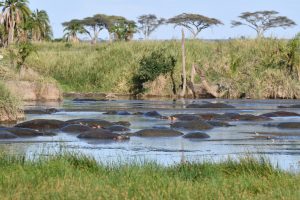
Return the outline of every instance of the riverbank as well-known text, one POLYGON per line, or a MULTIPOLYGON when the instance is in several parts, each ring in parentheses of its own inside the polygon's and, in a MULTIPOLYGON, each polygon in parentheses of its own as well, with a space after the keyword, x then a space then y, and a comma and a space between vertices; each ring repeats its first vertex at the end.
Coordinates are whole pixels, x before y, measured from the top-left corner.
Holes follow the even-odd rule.
MULTIPOLYGON (((187 60, 187 66, 188 76, 190 73, 192 64, 196 63, 200 68, 204 70, 208 80, 213 85, 218 85, 220 89, 224 89, 228 92, 223 98, 234 98, 247 97, 256 99, 275 98, 300 98, 299 67, 300 69, 299 59, 298 42, 274 39, 263 39, 259 40, 242 40, 210 41, 192 40, 186 42, 187 60)), ((115 93, 128 94, 132 85, 132 77, 137 71, 140 59, 154 50, 164 48, 167 53, 174 55, 178 59, 174 73, 177 90, 181 83, 181 54, 180 41, 140 41, 108 43, 102 43, 97 45, 83 44, 53 43, 38 43, 34 45, 37 47, 37 55, 32 54, 27 61, 27 65, 31 66, 42 74, 49 76, 57 80, 60 84, 65 92, 76 92, 115 93)), ((153 82, 146 84, 146 95, 157 95, 165 96, 172 95, 172 83, 169 77, 161 76, 153 82)), ((199 84, 201 79, 197 76, 195 82, 199 84)))
POLYGON ((68 154, 60 155, 49 158, 43 158, 36 161, 28 161, 23 157, 11 156, 3 153, 0 157, 0 173, 1 177, 0 186, 0 194, 2 199, 21 199, 25 196, 31 199, 57 198, 58 199, 102 199, 297 199, 300 193, 299 188, 300 176, 292 174, 275 169, 266 161, 262 159, 258 160, 247 158, 242 159, 238 162, 236 161, 228 160, 218 164, 209 162, 198 164, 188 163, 165 167, 159 165, 154 163, 138 162, 131 164, 118 164, 118 163, 107 165, 99 164, 91 158, 72 154, 68 154))
POLYGON ((7 89, 4 83, 0 81, 0 122, 16 122, 19 120, 25 118, 24 113, 22 110, 22 104, 20 100, 7 89))

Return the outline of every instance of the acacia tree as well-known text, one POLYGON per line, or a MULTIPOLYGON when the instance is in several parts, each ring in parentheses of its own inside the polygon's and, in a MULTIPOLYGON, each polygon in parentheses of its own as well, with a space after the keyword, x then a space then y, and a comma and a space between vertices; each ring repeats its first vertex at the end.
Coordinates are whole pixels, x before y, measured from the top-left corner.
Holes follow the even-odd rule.
POLYGON ((8 45, 14 42, 15 30, 17 29, 20 24, 24 23, 25 19, 30 16, 31 12, 28 6, 28 0, 7 0, 3 1, 0 1, 0 5, 2 8, 2 12, 0 17, 0 21, 2 25, 3 24, 5 28, 5 32, 7 33, 7 45, 8 45))
POLYGON ((64 30, 65 33, 64 38, 67 38, 68 41, 75 43, 79 42, 78 34, 87 34, 91 35, 89 33, 84 27, 81 20, 74 19, 68 22, 64 22, 62 25, 65 27, 64 30))
POLYGON ((82 20, 82 24, 86 27, 92 30, 93 34, 94 35, 90 35, 92 40, 92 44, 96 44, 98 40, 99 33, 104 29, 107 27, 108 21, 108 16, 101 14, 97 14, 92 17, 88 17, 82 20))
POLYGON ((143 34, 145 39, 148 39, 151 33, 155 31, 157 28, 165 22, 165 19, 161 18, 159 19, 158 17, 153 14, 149 14, 147 15, 142 15, 139 17, 138 18, 138 23, 140 24, 139 29, 143 34))
POLYGON ((240 20, 241 21, 232 21, 232 27, 240 26, 244 25, 249 27, 257 32, 257 36, 258 38, 263 37, 265 31, 270 30, 268 29, 280 27, 285 29, 295 25, 297 24, 294 21, 290 19, 285 16, 278 16, 279 13, 276 11, 257 11, 255 12, 244 12, 239 16, 240 20))
POLYGON ((181 14, 169 19, 168 22, 168 23, 173 24, 175 24, 175 28, 177 26, 181 26, 189 30, 192 34, 194 39, 198 36, 201 31, 209 27, 217 25, 222 25, 223 23, 219 20, 214 18, 210 18, 202 15, 196 14, 192 14, 184 13, 182 14, 181 14))

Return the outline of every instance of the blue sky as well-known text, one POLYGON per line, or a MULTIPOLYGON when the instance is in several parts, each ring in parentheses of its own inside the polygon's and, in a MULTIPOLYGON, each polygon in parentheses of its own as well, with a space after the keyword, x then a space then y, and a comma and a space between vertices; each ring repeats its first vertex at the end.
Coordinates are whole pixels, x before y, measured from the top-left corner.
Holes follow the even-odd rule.
MULTIPOLYGON (((279 28, 268 31, 266 35, 282 38, 290 38, 300 31, 300 4, 299 0, 29 0, 31 9, 43 9, 48 12, 54 32, 54 37, 61 37, 63 34, 62 22, 75 18, 82 18, 99 13, 111 15, 120 15, 132 20, 136 20, 139 15, 146 14, 155 14, 160 17, 169 18, 178 14, 184 13, 196 13, 219 19, 226 25, 204 30, 199 37, 205 39, 226 39, 230 37, 238 37, 243 36, 250 37, 254 37, 256 33, 252 30, 246 27, 231 28, 230 22, 234 19, 242 12, 246 11, 269 10, 275 10, 288 17, 294 20, 298 25, 293 28, 284 30, 279 28)), ((173 29, 173 26, 162 26, 150 37, 153 39, 175 39, 180 38, 180 28, 173 29)), ((104 32, 99 36, 106 40, 108 35, 104 32)), ((136 35, 137 38, 142 36, 136 35)))

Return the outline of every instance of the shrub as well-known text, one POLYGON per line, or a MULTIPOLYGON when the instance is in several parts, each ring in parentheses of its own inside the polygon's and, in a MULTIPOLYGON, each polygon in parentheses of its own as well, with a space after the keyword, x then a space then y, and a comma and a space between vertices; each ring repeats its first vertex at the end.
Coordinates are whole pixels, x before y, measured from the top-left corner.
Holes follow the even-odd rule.
POLYGON ((175 88, 176 88, 173 75, 177 60, 176 60, 175 56, 169 53, 165 53, 167 49, 161 48, 157 50, 156 50, 145 56, 140 60, 139 64, 140 66, 137 72, 133 77, 132 79, 133 85, 131 90, 133 94, 139 94, 145 92, 144 83, 151 81, 154 81, 158 76, 163 75, 170 74, 173 84, 173 90, 174 94, 176 93, 175 88))

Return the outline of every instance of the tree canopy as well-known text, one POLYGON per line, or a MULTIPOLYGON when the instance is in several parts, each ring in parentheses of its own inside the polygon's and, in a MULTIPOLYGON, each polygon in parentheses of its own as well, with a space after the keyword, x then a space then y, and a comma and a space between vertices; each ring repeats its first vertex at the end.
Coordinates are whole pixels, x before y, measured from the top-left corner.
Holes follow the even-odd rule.
POLYGON ((276 11, 269 11, 265 10, 267 11, 246 12, 241 13, 239 17, 240 21, 232 21, 231 23, 233 27, 240 26, 244 25, 249 27, 257 32, 257 37, 263 37, 265 31, 270 30, 268 29, 280 27, 285 29, 296 25, 296 23, 292 20, 285 16, 278 16, 279 13, 276 11))
POLYGON ((139 17, 138 18, 138 23, 140 24, 139 29, 143 34, 146 40, 147 39, 148 39, 152 32, 153 32, 161 25, 165 22, 165 19, 161 18, 159 20, 156 15, 152 14, 147 14, 149 15, 142 15, 139 17))
POLYGON ((192 33, 194 39, 195 38, 198 36, 201 31, 209 27, 224 24, 219 20, 214 18, 210 18, 202 15, 196 14, 192 14, 185 13, 178 15, 169 19, 168 22, 168 23, 173 24, 175 24, 175 26, 181 26, 187 29, 192 33))

